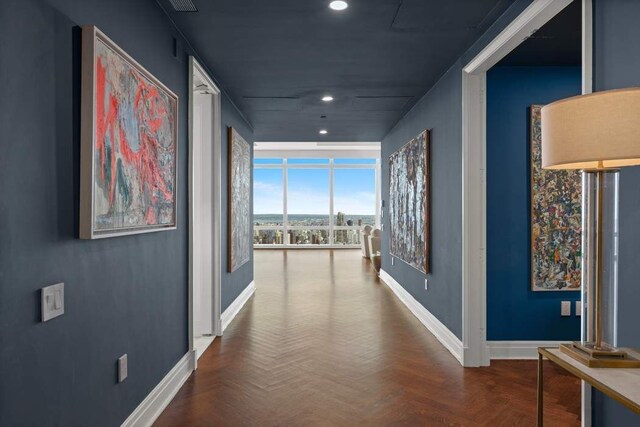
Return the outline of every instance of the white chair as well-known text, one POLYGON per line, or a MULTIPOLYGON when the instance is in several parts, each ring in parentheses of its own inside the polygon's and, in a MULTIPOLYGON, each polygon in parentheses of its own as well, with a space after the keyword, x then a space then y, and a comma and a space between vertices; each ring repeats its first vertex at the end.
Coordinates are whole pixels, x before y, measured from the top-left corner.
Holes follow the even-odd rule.
POLYGON ((375 255, 379 253, 381 248, 381 230, 377 229, 373 229, 368 237, 369 254, 370 260, 375 255))
POLYGON ((371 226, 367 225, 363 227, 363 228, 360 232, 360 237, 362 254, 363 258, 370 258, 369 245, 368 238, 371 232, 372 228, 371 226))

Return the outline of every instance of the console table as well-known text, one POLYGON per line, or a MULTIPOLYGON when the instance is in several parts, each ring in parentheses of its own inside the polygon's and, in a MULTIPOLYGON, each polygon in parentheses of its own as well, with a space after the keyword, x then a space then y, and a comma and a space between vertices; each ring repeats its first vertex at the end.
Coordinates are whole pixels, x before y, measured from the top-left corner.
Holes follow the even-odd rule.
MULTIPOLYGON (((551 348, 539 347, 538 352, 537 410, 537 426, 543 427, 543 362, 545 358, 556 364, 611 398, 617 401, 633 411, 640 414, 640 369, 622 368, 591 368, 584 365, 562 352, 557 348, 551 348)), ((638 355, 637 351, 630 349, 624 349, 629 352, 638 355)))

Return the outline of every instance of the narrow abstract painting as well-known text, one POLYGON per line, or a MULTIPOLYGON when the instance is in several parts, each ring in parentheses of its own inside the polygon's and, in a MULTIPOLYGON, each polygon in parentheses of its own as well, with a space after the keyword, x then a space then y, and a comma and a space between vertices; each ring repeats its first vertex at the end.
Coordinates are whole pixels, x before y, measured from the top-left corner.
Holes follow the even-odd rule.
POLYGON ((532 291, 579 290, 581 281, 581 201, 582 193, 580 172, 567 170, 543 170, 541 166, 541 105, 532 105, 530 114, 531 128, 531 238, 532 291))
POLYGON ((83 28, 82 117, 80 237, 90 239, 171 229, 176 228, 177 130, 178 97, 130 57, 95 27, 87 26, 83 28))
POLYGON ((390 254, 405 262, 423 273, 429 273, 429 258, 430 220, 429 216, 430 198, 429 131, 425 130, 401 148, 390 157, 390 193, 389 197, 390 245, 390 254))
POLYGON ((229 148, 229 192, 228 215, 228 271, 233 272, 250 260, 253 238, 252 234, 251 213, 251 153, 250 146, 231 126, 228 130, 229 148))

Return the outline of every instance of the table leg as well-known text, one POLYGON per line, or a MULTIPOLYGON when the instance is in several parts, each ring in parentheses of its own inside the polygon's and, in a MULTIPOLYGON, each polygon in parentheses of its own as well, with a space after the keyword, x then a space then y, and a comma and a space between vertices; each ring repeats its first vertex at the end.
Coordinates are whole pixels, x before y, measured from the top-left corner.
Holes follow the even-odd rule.
POLYGON ((543 427, 543 356, 539 352, 538 357, 537 382, 537 427, 543 427))

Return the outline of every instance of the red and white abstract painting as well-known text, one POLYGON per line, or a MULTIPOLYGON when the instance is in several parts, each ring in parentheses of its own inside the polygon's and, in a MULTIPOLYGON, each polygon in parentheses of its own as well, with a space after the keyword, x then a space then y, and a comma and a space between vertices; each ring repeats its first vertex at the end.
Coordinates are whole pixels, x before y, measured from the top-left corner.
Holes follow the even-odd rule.
POLYGON ((89 27, 82 37, 93 34, 93 54, 91 59, 92 93, 91 118, 92 122, 91 149, 92 164, 90 196, 91 224, 90 234, 91 238, 175 228, 176 220, 177 113, 178 103, 177 97, 127 55, 93 27, 89 27))

